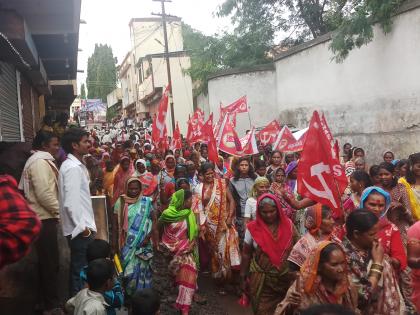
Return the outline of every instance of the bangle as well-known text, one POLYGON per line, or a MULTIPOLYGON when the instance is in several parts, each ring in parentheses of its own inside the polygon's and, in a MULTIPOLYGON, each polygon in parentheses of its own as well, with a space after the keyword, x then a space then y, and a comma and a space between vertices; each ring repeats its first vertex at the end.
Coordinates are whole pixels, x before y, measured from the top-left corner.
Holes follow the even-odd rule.
POLYGON ((373 268, 377 269, 381 271, 383 271, 384 268, 383 265, 375 263, 374 262, 371 266, 371 268, 373 268))
POLYGON ((376 272, 382 274, 382 271, 377 269, 372 268, 371 267, 370 272, 376 272))

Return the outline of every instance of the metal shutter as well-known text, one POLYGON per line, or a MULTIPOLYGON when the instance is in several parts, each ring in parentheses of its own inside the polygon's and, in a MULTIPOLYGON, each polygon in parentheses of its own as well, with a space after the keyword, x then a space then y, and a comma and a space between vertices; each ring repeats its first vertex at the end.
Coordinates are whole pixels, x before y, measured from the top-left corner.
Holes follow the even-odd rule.
POLYGON ((18 103, 17 85, 16 70, 14 66, 0 61, 0 141, 17 142, 21 141, 19 112, 18 103))
POLYGON ((21 75, 21 81, 20 90, 23 118, 23 127, 25 142, 32 142, 34 135, 34 128, 33 109, 32 102, 31 87, 28 81, 25 77, 21 75))

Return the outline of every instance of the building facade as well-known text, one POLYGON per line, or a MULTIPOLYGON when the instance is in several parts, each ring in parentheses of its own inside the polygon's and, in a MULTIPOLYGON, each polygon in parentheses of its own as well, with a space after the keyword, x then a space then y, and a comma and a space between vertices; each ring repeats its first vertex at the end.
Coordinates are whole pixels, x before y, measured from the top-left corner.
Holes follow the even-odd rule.
POLYGON ((64 111, 69 112, 69 108, 76 95, 76 82, 80 11, 81 4, 80 0, 71 0, 59 3, 52 0, 47 0, 40 3, 28 0, 19 1, 1 1, 0 6, 0 141, 11 142, 31 142, 39 127, 45 113, 49 113, 54 117, 58 113, 64 111))
MULTIPOLYGON (((138 121, 143 118, 153 117, 156 112, 163 92, 168 83, 167 68, 164 50, 164 38, 161 18, 136 18, 131 20, 129 24, 131 43, 131 50, 126 56, 118 69, 122 97, 123 119, 138 121)), ((167 27, 169 54, 172 82, 172 101, 174 105, 175 119, 179 124, 182 133, 186 133, 186 129, 188 117, 193 111, 192 83, 191 78, 186 72, 190 67, 190 59, 187 52, 183 50, 182 23, 180 18, 172 17, 168 20, 167 27)), ((168 109, 167 123, 168 133, 172 134, 170 109, 168 109)))

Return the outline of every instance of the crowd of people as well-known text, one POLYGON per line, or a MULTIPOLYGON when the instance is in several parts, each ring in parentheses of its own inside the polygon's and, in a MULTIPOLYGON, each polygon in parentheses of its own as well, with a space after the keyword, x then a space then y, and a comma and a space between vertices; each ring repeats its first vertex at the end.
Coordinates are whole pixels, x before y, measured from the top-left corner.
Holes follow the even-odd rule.
POLYGON ((219 295, 236 294, 241 305, 252 309, 256 315, 327 314, 399 315, 420 313, 420 179, 420 153, 415 153, 403 160, 388 149, 382 156, 370 156, 368 161, 376 161, 375 165, 368 166, 364 149, 347 143, 343 147, 341 162, 348 179, 348 186, 343 195, 339 213, 298 193, 299 153, 272 151, 271 146, 259 145, 259 155, 234 157, 221 152, 216 165, 208 161, 208 152, 206 143, 189 144, 183 141, 182 149, 159 152, 147 138, 147 131, 126 133, 117 130, 89 131, 72 127, 59 134, 45 128, 37 133, 33 143, 33 154, 26 162, 19 185, 11 176, 0 175, 0 207, 7 224, 0 224, 0 268, 26 255, 33 241, 39 258, 39 271, 44 314, 113 314, 124 305, 129 305, 132 314, 153 315, 159 313, 160 294, 153 289, 154 270, 153 261, 158 254, 164 257, 178 291, 174 307, 182 314, 189 314, 194 303, 206 303, 206 296, 201 293, 197 281, 201 273, 210 273, 219 295), (65 306, 61 305, 57 294, 59 255, 57 236, 59 224, 70 249, 70 299, 65 306), (106 196, 109 214, 109 242, 96 238, 97 228, 91 196, 106 196))

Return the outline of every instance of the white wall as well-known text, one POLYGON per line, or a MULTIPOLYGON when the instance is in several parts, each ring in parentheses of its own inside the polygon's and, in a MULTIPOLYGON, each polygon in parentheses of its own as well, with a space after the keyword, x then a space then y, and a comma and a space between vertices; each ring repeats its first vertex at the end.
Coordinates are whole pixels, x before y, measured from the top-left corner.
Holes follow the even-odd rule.
MULTIPOLYGON (((210 111, 214 113, 214 121, 217 121, 219 117, 219 106, 220 102, 225 106, 230 104, 242 96, 247 95, 250 110, 251 124, 257 127, 264 126, 270 121, 276 118, 280 111, 276 104, 276 75, 274 71, 268 70, 234 74, 216 77, 209 80, 208 87, 209 92, 208 95, 210 111)), ((246 130, 250 128, 250 123, 248 113, 237 114, 237 131, 239 136, 243 136, 246 130)))
POLYGON ((112 92, 107 95, 107 101, 108 107, 111 107, 116 104, 122 99, 122 95, 121 88, 117 88, 112 91, 112 92))
POLYGON ((396 151, 403 157, 420 149, 420 8, 399 15, 395 19, 392 32, 386 35, 376 26, 374 41, 368 45, 352 51, 346 60, 341 64, 331 61, 332 53, 329 49, 330 42, 325 42, 278 60, 276 64, 277 92, 277 103, 281 119, 302 127, 306 126, 314 109, 324 110, 333 133, 343 140, 366 149, 370 161, 377 161, 377 157, 386 147, 396 151))

